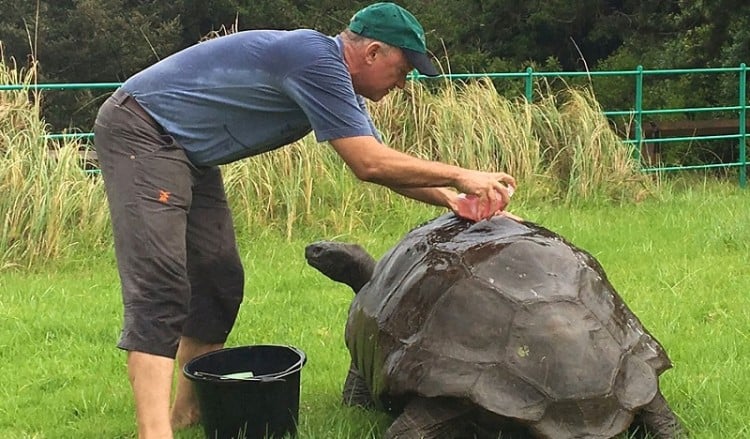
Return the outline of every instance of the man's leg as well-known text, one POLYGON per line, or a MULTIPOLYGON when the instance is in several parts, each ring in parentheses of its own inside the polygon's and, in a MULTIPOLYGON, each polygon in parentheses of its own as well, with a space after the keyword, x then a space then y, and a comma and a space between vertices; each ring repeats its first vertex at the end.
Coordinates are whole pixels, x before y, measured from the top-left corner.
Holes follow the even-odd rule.
MULTIPOLYGON (((243 295, 244 274, 236 244, 231 213, 227 204, 220 169, 215 167, 204 171, 193 187, 192 207, 188 215, 187 234, 187 267, 191 290, 190 309, 184 325, 176 357, 180 368, 197 356, 222 348, 234 324, 243 295)), ((195 424, 200 418, 199 407, 190 382, 179 369, 175 399, 171 414, 171 421, 174 429, 182 428, 195 424)))
POLYGON ((128 372, 134 396, 137 422, 138 435, 139 439, 172 439, 172 431, 169 421, 169 403, 174 362, 171 358, 134 351, 129 351, 127 360, 128 372))
POLYGON ((182 371, 185 365, 194 358, 200 355, 220 349, 225 345, 222 343, 205 343, 194 338, 182 336, 177 353, 178 368, 177 375, 177 382, 174 401, 171 412, 171 424, 173 429, 177 430, 189 427, 196 424, 200 421, 200 412, 196 396, 191 382, 187 379, 182 371))
POLYGON ((186 239, 187 217, 190 207, 195 168, 191 165, 182 148, 150 121, 144 119, 129 108, 128 97, 117 91, 101 108, 95 124, 95 141, 110 209, 124 308, 123 327, 118 346, 128 352, 128 374, 135 400, 137 424, 140 439, 172 438, 169 413, 170 391, 174 374, 174 361, 183 325, 189 309, 190 287, 186 266, 186 239))

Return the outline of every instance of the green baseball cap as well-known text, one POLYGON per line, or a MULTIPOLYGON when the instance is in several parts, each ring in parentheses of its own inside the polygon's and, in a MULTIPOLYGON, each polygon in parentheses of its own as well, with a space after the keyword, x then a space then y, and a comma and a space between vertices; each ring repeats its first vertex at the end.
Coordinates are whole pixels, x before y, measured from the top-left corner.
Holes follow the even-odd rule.
POLYGON ((356 34, 386 43, 392 46, 399 47, 413 66, 422 74, 429 76, 438 76, 440 73, 434 65, 427 53, 424 30, 416 18, 407 10, 393 3, 387 2, 379 2, 366 7, 357 12, 350 20, 349 29, 356 34))

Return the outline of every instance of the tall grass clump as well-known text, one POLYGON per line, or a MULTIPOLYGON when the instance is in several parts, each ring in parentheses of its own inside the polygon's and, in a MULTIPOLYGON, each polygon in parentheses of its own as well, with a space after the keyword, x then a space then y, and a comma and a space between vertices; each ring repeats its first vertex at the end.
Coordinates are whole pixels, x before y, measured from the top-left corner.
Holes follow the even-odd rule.
POLYGON ((45 138, 48 129, 40 115, 40 94, 29 90, 35 78, 35 69, 20 70, 0 60, 0 84, 23 84, 25 89, 16 91, 0 91, 0 219, 0 269, 21 266, 30 266, 37 262, 55 258, 79 246, 96 245, 107 239, 108 214, 103 192, 97 178, 86 174, 82 168, 78 151, 80 146, 77 142, 65 142, 52 146, 45 138))
POLYGON ((568 88, 555 92, 547 83, 541 82, 533 103, 522 97, 510 99, 498 94, 489 78, 468 83, 446 83, 433 93, 418 81, 409 84, 408 93, 390 95, 382 105, 373 106, 373 112, 383 126, 390 130, 389 137, 396 146, 424 157, 478 169, 497 169, 510 173, 519 180, 524 198, 555 199, 571 203, 584 201, 632 199, 635 194, 647 193, 652 189, 651 180, 640 173, 638 163, 632 159, 632 149, 621 140, 611 128, 592 92, 587 89, 568 88))

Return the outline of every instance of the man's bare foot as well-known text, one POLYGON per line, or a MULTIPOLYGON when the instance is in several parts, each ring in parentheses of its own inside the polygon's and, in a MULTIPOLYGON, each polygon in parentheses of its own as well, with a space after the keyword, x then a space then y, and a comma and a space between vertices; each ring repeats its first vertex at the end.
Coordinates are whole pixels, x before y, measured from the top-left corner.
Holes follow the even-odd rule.
POLYGON ((173 412, 171 415, 171 426, 174 431, 186 429, 198 425, 200 422, 200 413, 198 409, 194 409, 190 410, 186 410, 179 414, 173 412))
MULTIPOLYGON (((178 430, 188 428, 197 425, 200 421, 200 410, 197 396, 192 383, 183 373, 178 373, 174 399, 170 414, 171 423, 173 430, 178 430)), ((200 355, 217 350, 223 347, 223 344, 205 343, 193 338, 183 336, 180 340, 177 355, 180 370, 185 367, 185 364, 200 355)))

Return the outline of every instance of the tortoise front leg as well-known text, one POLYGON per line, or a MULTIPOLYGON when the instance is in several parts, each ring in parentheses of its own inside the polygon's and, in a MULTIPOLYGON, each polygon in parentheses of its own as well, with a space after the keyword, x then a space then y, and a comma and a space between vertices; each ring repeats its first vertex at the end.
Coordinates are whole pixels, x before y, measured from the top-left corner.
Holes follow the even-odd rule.
POLYGON ((385 439, 455 439, 474 436, 467 430, 469 426, 467 422, 471 408, 454 400, 446 398, 430 398, 416 397, 407 404, 402 414, 396 418, 385 434, 385 439))
POLYGON ((352 362, 345 381, 342 394, 342 398, 344 405, 361 407, 369 409, 374 407, 374 402, 368 387, 364 378, 359 372, 353 362, 352 362))
POLYGON ((635 427, 639 431, 643 432, 656 439, 678 439, 687 438, 688 434, 675 414, 659 390, 652 401, 641 409, 637 414, 632 425, 631 430, 635 427))

